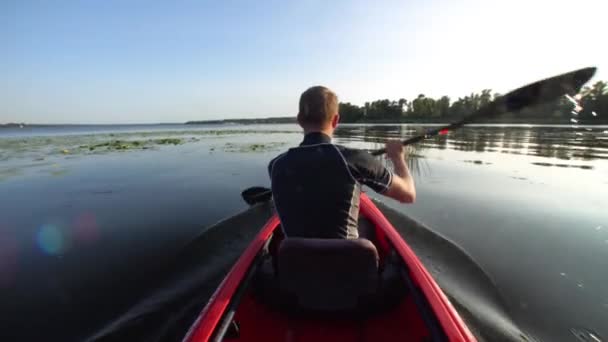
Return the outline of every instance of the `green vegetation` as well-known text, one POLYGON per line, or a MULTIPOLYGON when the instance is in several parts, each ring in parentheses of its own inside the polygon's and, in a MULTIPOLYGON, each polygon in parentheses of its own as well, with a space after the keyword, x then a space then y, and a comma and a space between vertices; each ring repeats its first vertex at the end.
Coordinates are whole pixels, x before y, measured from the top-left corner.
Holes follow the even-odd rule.
MULTIPOLYGON (((460 119, 492 101, 500 95, 484 88, 481 93, 474 93, 452 102, 449 97, 443 96, 437 99, 420 94, 416 99, 409 101, 403 98, 396 101, 387 99, 367 102, 362 107, 348 103, 340 103, 341 122, 352 123, 379 122, 389 122, 393 123, 406 122, 422 123, 427 122, 452 122, 460 119)), ((571 123, 590 124, 603 124, 608 123, 608 87, 606 82, 598 81, 590 87, 582 88, 580 103, 583 108, 578 114, 572 114, 575 105, 565 97, 556 102, 525 109, 519 113, 508 113, 484 122, 501 123, 542 123, 567 124, 571 123)))
MULTIPOLYGON (((85 150, 94 151, 101 149, 110 151, 115 150, 148 149, 151 145, 178 145, 184 143, 184 140, 180 138, 164 138, 160 139, 138 140, 115 140, 89 145, 82 145, 78 147, 85 150)), ((63 153, 66 154, 70 153, 69 150, 63 150, 63 153)))
MULTIPOLYGON (((242 153, 253 152, 266 152, 278 150, 287 143, 283 142, 271 142, 269 143, 260 143, 242 144, 226 143, 223 147, 223 152, 238 152, 242 153)), ((214 150, 213 146, 210 151, 214 150)))

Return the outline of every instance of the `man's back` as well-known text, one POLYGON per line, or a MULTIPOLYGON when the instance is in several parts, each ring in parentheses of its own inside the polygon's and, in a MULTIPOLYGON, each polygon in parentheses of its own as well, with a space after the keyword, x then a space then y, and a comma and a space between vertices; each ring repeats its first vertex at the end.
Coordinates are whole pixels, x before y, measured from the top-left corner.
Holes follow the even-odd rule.
POLYGON ((286 235, 293 237, 328 238, 358 238, 357 225, 359 210, 359 199, 362 184, 368 185, 377 192, 384 192, 391 183, 392 175, 381 163, 363 151, 354 150, 332 144, 330 137, 322 133, 316 132, 306 135, 301 145, 273 159, 269 165, 274 200, 286 235))
POLYGON ((278 156, 269 163, 269 171, 274 201, 286 237, 331 238, 358 238, 359 199, 362 185, 366 185, 375 191, 403 202, 413 202, 415 198, 415 186, 404 159, 403 147, 400 141, 389 141, 386 145, 387 156, 392 162, 396 174, 387 170, 382 163, 366 152, 331 144, 331 138, 339 120, 339 104, 336 94, 324 86, 315 86, 306 90, 300 97, 297 119, 305 134, 304 140, 300 146, 278 156))

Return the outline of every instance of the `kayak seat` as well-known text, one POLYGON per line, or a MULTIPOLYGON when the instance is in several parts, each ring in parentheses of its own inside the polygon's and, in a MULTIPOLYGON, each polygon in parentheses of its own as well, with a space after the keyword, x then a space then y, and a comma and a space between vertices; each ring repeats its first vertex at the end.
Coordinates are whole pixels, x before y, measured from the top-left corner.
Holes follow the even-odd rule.
POLYGON ((366 298, 375 296, 379 288, 380 280, 378 264, 379 260, 378 252, 373 243, 366 239, 328 239, 306 238, 286 238, 279 247, 277 268, 279 291, 292 297, 298 307, 304 310, 327 311, 345 311, 356 310, 366 298))

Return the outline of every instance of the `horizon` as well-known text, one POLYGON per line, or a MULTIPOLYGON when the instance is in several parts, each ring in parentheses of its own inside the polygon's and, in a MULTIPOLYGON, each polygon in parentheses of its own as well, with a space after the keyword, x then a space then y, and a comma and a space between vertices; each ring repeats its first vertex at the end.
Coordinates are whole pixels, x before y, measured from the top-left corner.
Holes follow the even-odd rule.
POLYGON ((133 2, 111 1, 100 3, 59 2, 51 4, 25 1, 0 3, 0 38, 7 52, 0 59, 0 123, 57 124, 165 124, 195 121, 286 117, 295 116, 299 94, 311 85, 322 84, 336 91, 341 101, 358 105, 378 99, 414 99, 419 93, 436 98, 446 95, 453 100, 484 89, 503 93, 534 81, 587 66, 598 66, 598 72, 593 81, 605 79, 602 63, 608 63, 608 48, 603 43, 602 16, 608 5, 597 0, 579 1, 576 7, 565 1, 502 1, 490 4, 471 0, 456 4, 436 0, 406 4, 396 1, 383 1, 372 4, 362 1, 287 3, 271 1, 260 3, 193 3, 179 4, 154 2, 145 6, 133 2))

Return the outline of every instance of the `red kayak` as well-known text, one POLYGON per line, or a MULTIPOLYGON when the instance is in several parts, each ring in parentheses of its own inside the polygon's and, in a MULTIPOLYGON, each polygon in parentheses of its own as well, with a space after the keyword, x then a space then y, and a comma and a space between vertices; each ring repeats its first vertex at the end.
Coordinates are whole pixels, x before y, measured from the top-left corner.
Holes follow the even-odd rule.
POLYGON ((376 230, 370 239, 343 240, 335 239, 311 239, 295 238, 283 239, 278 216, 271 217, 222 282, 186 335, 185 341, 397 341, 476 341, 454 307, 409 246, 369 198, 362 193, 359 214, 368 220, 376 230))

